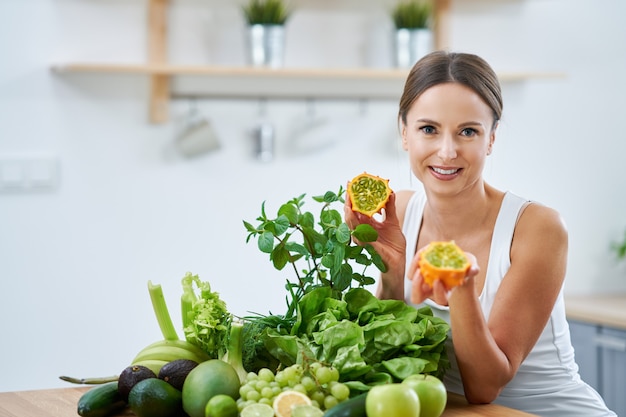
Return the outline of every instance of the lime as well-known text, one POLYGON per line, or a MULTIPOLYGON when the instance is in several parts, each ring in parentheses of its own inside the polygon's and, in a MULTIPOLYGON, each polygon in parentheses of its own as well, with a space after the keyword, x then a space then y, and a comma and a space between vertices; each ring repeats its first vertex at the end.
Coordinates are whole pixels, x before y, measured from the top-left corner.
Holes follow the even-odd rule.
POLYGON ((182 391, 182 402, 185 412, 191 417, 205 417, 206 407, 209 400, 216 395, 223 394, 231 396, 234 399, 239 398, 240 381, 236 371, 229 363, 216 359, 212 359, 201 363, 190 371, 185 380, 182 391))
POLYGON ((322 417, 324 414, 324 412, 318 408, 312 405, 308 405, 304 404, 305 405, 298 405, 294 406, 291 413, 291 417, 322 417))
POLYGON ((205 413, 205 417, 238 417, 239 412, 238 411, 237 403, 231 396, 223 394, 219 394, 212 397, 208 402, 206 406, 205 413))
POLYGON ((241 410, 240 417, 274 417, 274 412, 271 406, 265 404, 259 403, 255 403, 246 406, 241 410))

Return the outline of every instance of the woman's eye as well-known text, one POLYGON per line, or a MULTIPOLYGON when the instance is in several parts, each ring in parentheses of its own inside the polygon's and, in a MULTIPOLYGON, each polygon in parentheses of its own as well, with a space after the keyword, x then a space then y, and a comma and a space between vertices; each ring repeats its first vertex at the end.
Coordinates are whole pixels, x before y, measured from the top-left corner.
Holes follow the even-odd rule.
POLYGON ((461 135, 466 137, 470 137, 474 136, 477 132, 475 129, 471 128, 466 128, 461 131, 461 135))
POLYGON ((420 129, 423 133, 428 134, 434 134, 435 132, 435 128, 432 126, 422 126, 420 129))

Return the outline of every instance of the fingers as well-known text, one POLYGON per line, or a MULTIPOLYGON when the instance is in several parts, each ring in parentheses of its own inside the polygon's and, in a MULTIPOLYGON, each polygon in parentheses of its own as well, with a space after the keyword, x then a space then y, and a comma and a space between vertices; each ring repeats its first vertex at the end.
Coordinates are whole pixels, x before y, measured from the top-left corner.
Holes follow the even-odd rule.
POLYGON ((396 201, 396 195, 393 191, 389 197, 384 209, 385 213, 385 218, 390 221, 397 223, 398 221, 395 203, 396 201))
POLYGON ((407 277, 411 279, 415 276, 416 276, 419 271, 419 262, 424 248, 419 249, 416 254, 411 261, 407 277))
POLYGON ((432 298, 437 304, 442 305, 448 305, 449 295, 450 297, 451 290, 448 290, 444 284, 440 279, 436 279, 433 285, 433 294, 432 298))
POLYGON ((468 252, 465 252, 466 255, 471 265, 466 275, 466 280, 479 274, 480 269, 477 263, 476 257, 472 254, 468 252))
POLYGON ((410 301, 415 304, 420 304, 433 295, 433 290, 428 284, 423 281, 421 274, 419 274, 412 279, 412 283, 410 301))
POLYGON ((344 208, 344 220, 350 229, 352 230, 358 226, 359 222, 358 217, 357 219, 356 214, 352 209, 350 198, 348 193, 346 193, 344 208))

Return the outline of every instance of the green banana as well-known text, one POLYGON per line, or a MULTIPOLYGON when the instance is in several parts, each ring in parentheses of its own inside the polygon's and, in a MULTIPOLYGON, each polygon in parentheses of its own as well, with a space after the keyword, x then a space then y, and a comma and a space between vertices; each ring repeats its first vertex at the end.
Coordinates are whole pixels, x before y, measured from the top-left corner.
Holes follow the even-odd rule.
POLYGON ((210 359, 207 353, 203 351, 200 347, 189 342, 185 340, 176 339, 176 340, 163 339, 155 342, 145 347, 142 351, 148 350, 152 348, 159 347, 176 347, 188 350, 194 353, 203 361, 210 359))
POLYGON ((169 346, 158 346, 140 351, 133 360, 132 364, 136 364, 136 362, 147 360, 162 360, 168 362, 180 359, 192 360, 199 363, 203 361, 202 359, 198 357, 195 353, 188 350, 177 347, 169 346))
POLYGON ((153 343, 145 347, 136 355, 131 364, 145 366, 149 368, 158 375, 160 368, 167 363, 179 359, 185 359, 194 361, 200 363, 210 359, 207 353, 197 346, 190 343, 184 340, 171 340, 165 339, 153 343))

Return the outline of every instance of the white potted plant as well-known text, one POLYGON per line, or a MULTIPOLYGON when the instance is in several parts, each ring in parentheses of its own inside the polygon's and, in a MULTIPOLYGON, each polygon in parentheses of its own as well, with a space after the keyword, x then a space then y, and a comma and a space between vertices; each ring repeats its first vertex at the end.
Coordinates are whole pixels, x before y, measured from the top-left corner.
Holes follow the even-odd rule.
POLYGON ((433 36, 431 26, 433 7, 430 0, 401 0, 393 9, 391 13, 395 28, 395 65, 400 68, 409 68, 418 60, 423 56, 432 51, 433 47, 433 36))
POLYGON ((285 25, 290 13, 286 5, 284 0, 249 0, 247 4, 242 8, 248 25, 248 32, 250 52, 250 63, 254 66, 260 66, 277 68, 283 66, 285 35, 285 25))

